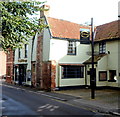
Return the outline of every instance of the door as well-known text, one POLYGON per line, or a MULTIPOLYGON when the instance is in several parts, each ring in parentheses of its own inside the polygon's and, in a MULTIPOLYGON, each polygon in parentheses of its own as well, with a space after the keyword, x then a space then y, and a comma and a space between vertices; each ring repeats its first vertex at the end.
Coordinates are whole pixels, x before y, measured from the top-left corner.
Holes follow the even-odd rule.
POLYGON ((27 65, 19 65, 19 85, 22 85, 22 82, 26 82, 26 71, 27 65))

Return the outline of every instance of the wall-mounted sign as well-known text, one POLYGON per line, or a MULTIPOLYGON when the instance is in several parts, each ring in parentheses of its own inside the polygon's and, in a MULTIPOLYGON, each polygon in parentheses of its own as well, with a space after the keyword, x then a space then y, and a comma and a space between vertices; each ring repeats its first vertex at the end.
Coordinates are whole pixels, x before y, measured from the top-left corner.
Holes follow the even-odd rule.
POLYGON ((19 60, 17 61, 19 62, 27 62, 27 60, 21 59, 19 60))
POLYGON ((90 44, 90 29, 80 29, 80 43, 83 44, 90 44))

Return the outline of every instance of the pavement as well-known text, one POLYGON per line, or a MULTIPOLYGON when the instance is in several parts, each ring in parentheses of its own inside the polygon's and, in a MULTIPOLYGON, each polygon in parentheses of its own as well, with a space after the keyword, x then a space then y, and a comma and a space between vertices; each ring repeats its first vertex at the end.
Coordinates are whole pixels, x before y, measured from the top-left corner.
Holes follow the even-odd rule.
MULTIPOLYGON (((50 98, 52 98, 58 100, 63 101, 72 105, 80 107, 84 109, 91 110, 89 111, 97 112, 105 114, 110 114, 116 116, 120 116, 120 92, 119 90, 111 89, 99 89, 95 90, 95 99, 91 99, 91 89, 80 88, 78 89, 74 88, 72 89, 60 90, 48 92, 42 91, 37 90, 29 87, 24 87, 26 86, 22 87, 17 85, 12 85, 11 83, 12 86, 18 87, 22 88, 26 90, 31 90, 35 92, 39 93, 50 98)), ((6 84, 6 85, 10 85, 10 84, 6 84)))
MULTIPOLYGON (((70 98, 71 96, 74 97, 76 97, 76 99, 74 98, 74 104, 75 104, 84 108, 86 108, 92 111, 96 111, 102 113, 110 114, 118 116, 120 116, 120 92, 119 90, 111 89, 99 89, 95 90, 95 99, 91 99, 91 89, 85 89, 81 88, 83 89, 73 89, 65 90, 55 91, 55 93, 59 94, 63 94, 70 98)), ((69 100, 68 102, 70 102, 69 100)))

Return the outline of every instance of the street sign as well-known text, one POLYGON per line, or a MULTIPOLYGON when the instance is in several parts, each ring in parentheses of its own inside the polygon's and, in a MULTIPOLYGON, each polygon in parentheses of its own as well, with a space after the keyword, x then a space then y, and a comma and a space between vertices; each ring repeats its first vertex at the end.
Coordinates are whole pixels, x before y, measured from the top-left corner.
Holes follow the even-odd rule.
POLYGON ((90 29, 80 29, 80 43, 83 44, 90 44, 90 29))

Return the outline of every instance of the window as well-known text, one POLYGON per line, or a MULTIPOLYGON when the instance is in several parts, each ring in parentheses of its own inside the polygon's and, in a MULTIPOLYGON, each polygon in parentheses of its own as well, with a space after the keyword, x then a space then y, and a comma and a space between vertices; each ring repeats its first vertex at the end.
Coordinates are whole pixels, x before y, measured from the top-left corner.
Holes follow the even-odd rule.
POLYGON ((109 81, 111 82, 115 82, 117 80, 116 77, 116 70, 109 70, 109 81))
POLYGON ((84 76, 84 67, 82 66, 75 66, 66 65, 62 66, 62 77, 63 79, 68 78, 83 78, 84 76))
POLYGON ((27 58, 28 50, 28 46, 29 45, 25 44, 25 58, 27 58))
POLYGON ((21 57, 20 47, 18 50, 18 58, 22 58, 21 57))
POLYGON ((68 41, 68 55, 76 55, 76 42, 72 41, 68 41))
POLYGON ((99 52, 100 54, 104 54, 106 51, 106 42, 102 42, 100 43, 99 44, 99 52))
POLYGON ((99 71, 99 81, 107 81, 107 71, 99 71))

